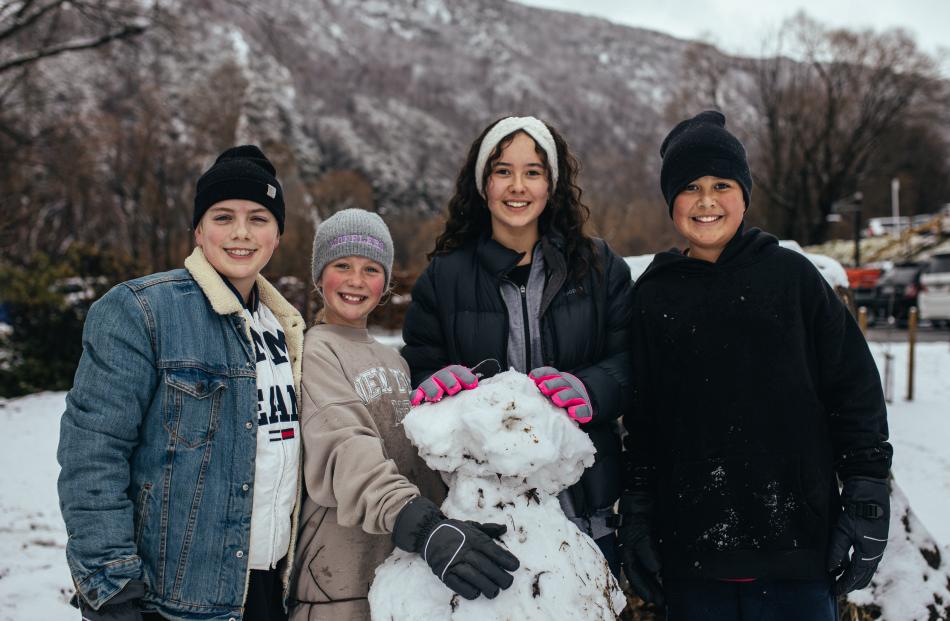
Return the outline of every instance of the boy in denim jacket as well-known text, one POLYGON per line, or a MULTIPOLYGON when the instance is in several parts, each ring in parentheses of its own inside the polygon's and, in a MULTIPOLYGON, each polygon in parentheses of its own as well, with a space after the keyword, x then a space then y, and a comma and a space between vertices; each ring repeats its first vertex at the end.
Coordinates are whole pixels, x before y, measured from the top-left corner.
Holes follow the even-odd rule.
POLYGON ((226 149, 196 183, 193 220, 196 247, 182 268, 119 283, 92 306, 84 324, 83 352, 60 425, 58 493, 67 533, 66 557, 76 590, 76 602, 85 621, 231 620, 284 621, 301 496, 299 402, 304 323, 298 311, 260 273, 277 249, 285 220, 283 193, 273 164, 256 145, 244 145, 226 149))

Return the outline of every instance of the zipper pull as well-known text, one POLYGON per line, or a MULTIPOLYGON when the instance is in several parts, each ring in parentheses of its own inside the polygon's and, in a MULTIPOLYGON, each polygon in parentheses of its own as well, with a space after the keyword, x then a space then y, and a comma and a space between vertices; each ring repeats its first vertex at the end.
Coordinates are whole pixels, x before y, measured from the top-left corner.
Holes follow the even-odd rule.
POLYGON ((526 293, 526 287, 525 285, 521 285, 520 287, 520 291, 523 297, 526 293))
POLYGON ((501 366, 498 360, 491 358, 483 360, 470 369, 480 380, 487 374, 479 370, 482 365, 489 363, 494 363, 495 369, 490 375, 495 375, 501 371, 501 366))

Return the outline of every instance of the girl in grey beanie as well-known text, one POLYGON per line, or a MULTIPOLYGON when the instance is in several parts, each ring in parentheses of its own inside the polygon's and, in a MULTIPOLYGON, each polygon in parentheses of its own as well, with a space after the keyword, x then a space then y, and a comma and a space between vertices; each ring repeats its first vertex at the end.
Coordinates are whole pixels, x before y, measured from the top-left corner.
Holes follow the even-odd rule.
POLYGON ((438 509, 447 491, 439 475, 428 468, 406 436, 400 423, 410 408, 409 368, 397 351, 376 341, 366 330, 367 319, 389 285, 394 249, 389 231, 378 215, 352 208, 330 217, 317 228, 313 252, 313 280, 324 299, 324 315, 306 334, 304 346, 300 414, 304 454, 305 495, 300 523, 300 542, 295 561, 297 572, 291 621, 343 620, 354 621, 371 618, 367 596, 376 569, 396 547, 421 553, 418 543, 426 544, 427 562, 446 585, 470 599, 483 593, 491 598, 512 581, 509 571, 517 567, 517 560, 493 541, 489 534, 506 527, 448 520, 438 509), (473 576, 482 591, 457 578, 461 571, 473 576), (463 532, 468 546, 460 550, 454 532, 463 532), (487 553, 501 559, 502 568, 496 568, 487 553), (451 528, 438 529, 438 525, 451 521, 451 528), (319 565, 320 572, 308 570, 319 565))
POLYGON ((314 284, 318 284, 326 264, 339 258, 349 256, 359 256, 375 261, 381 265, 385 274, 385 284, 384 291, 389 288, 394 251, 392 239, 388 227, 378 214, 360 209, 352 208, 339 211, 319 224, 314 240, 312 259, 312 276, 314 284))

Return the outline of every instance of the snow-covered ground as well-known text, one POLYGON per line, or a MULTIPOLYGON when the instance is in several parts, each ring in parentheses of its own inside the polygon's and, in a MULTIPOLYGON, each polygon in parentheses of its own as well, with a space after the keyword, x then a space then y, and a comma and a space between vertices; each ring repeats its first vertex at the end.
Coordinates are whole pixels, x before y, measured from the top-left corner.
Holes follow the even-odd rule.
POLYGON ((65 529, 58 506, 56 484, 59 468, 56 458, 59 430, 59 418, 64 408, 64 392, 38 394, 14 400, 0 400, 0 425, 7 431, 0 439, 0 541, 0 621, 35 620, 76 621, 80 614, 67 603, 72 593, 72 582, 65 561, 65 529))
POLYGON ((946 557, 950 559, 950 442, 950 343, 922 343, 916 346, 915 367, 915 392, 913 401, 906 401, 908 361, 908 347, 903 344, 871 343, 871 349, 885 382, 885 353, 892 353, 893 384, 892 401, 888 406, 889 418, 890 440, 894 448, 894 458, 892 470, 895 480, 907 496, 917 516, 944 550, 946 557))
MULTIPOLYGON (((876 590, 852 595, 852 601, 867 602, 872 596, 884 609, 884 621, 908 621, 928 618, 910 604, 923 598, 931 587, 944 593, 948 588, 933 583, 946 573, 950 556, 950 414, 950 347, 946 342, 917 345, 915 400, 906 402, 907 345, 871 344, 883 376, 885 351, 894 355, 894 400, 889 409, 891 440, 895 448, 894 476, 920 523, 908 516, 905 529, 892 529, 892 540, 882 565, 876 590), (938 543, 942 559, 935 562, 933 552, 924 557, 917 549, 927 538, 921 527, 929 531, 938 543), (929 569, 920 572, 922 561, 938 565, 929 569), (908 527, 913 533, 909 543, 904 532, 908 527)), ((13 400, 0 400, 0 423, 6 431, 0 439, 0 574, 0 621, 76 621, 78 613, 66 603, 72 589, 64 557, 65 533, 57 503, 56 482, 58 467, 55 457, 60 415, 64 407, 64 393, 44 393, 13 400)), ((895 513, 901 505, 901 499, 895 495, 895 513)))
POLYGON ((404 342, 400 331, 395 331, 371 330, 372 336, 379 342, 384 345, 386 345, 398 350, 404 345, 404 342))

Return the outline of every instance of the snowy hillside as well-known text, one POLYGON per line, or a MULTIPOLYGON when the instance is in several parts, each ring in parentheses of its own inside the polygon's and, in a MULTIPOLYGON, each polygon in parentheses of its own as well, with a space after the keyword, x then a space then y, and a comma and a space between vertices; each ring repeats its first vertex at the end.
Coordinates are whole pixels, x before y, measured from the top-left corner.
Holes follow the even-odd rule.
MULTIPOLYGON (((94 123, 107 85, 139 67, 149 67, 146 87, 161 91, 161 114, 179 118, 183 133, 173 138, 181 144, 194 140, 193 131, 212 131, 216 125, 194 127, 196 102, 217 100, 213 107, 197 106, 217 122, 237 114, 237 137, 215 136, 220 141, 246 140, 287 146, 276 158, 287 181, 305 193, 328 170, 352 170, 371 184, 381 210, 401 209, 440 210, 448 196, 468 145, 489 121, 509 114, 535 114, 561 128, 584 163, 584 185, 595 193, 619 187, 615 168, 650 168, 646 178, 655 179, 660 158, 643 158, 636 148, 646 145, 652 155, 672 121, 664 116, 674 96, 668 76, 679 75, 690 43, 660 33, 615 24, 595 18, 501 1, 426 0, 415 2, 316 0, 265 3, 168 0, 167 26, 146 32, 134 54, 122 46, 96 53, 94 57, 78 55, 54 59, 43 65, 44 88, 66 105, 56 114, 70 114, 83 123, 94 123)), ((732 94, 746 81, 738 67, 720 78, 732 94)))
MULTIPOLYGON (((918 344, 915 402, 904 401, 906 381, 906 345, 871 344, 880 368, 887 350, 894 356, 894 391, 897 398, 889 408, 890 436, 895 448, 894 476, 897 489, 892 498, 893 508, 890 541, 884 560, 871 588, 851 595, 852 602, 879 606, 884 621, 918 621, 949 618, 950 544, 950 461, 950 347, 945 343, 918 344)), ((56 495, 58 424, 64 405, 64 393, 44 393, 13 400, 0 400, 0 422, 6 431, 0 440, 0 470, 6 474, 0 481, 0 621, 72 621, 78 617, 66 602, 72 589, 64 558, 65 530, 61 521, 56 495)))

